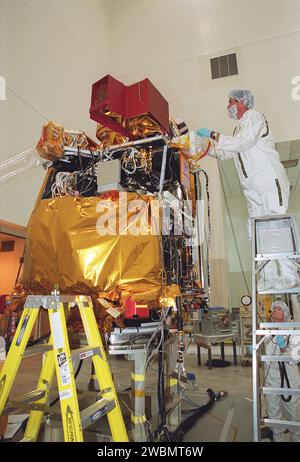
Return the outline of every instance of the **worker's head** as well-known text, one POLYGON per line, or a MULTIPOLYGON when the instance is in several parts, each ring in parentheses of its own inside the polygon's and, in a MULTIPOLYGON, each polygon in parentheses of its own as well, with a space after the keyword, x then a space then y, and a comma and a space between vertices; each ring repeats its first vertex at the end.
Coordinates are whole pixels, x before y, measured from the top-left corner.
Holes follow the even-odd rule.
POLYGON ((271 309, 271 318, 273 322, 287 322, 291 320, 291 316, 290 311, 288 307, 285 302, 280 301, 276 301, 272 304, 271 309))
POLYGON ((238 90, 233 90, 229 93, 228 98, 229 96, 229 102, 227 108, 229 117, 235 119, 241 119, 245 112, 254 107, 254 98, 252 94, 249 90, 242 90, 236 89, 238 90))

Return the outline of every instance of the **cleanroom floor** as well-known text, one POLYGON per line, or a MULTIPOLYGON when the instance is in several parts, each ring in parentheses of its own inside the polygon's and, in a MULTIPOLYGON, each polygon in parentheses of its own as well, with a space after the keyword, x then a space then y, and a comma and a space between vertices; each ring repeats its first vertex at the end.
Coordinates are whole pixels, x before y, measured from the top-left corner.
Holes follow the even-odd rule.
MULTIPOLYGON (((222 390, 228 391, 228 396, 216 402, 209 412, 200 418, 184 437, 184 442, 216 442, 220 441, 233 442, 243 442, 252 441, 252 386, 251 367, 242 367, 238 358, 238 366, 233 366, 232 349, 226 346, 225 348, 226 360, 231 361, 232 365, 228 367, 208 369, 205 364, 207 358, 204 350, 202 348, 202 366, 198 367, 197 362, 196 346, 191 344, 185 357, 185 367, 187 372, 195 374, 196 380, 194 386, 190 383, 185 393, 187 399, 182 402, 182 410, 187 411, 207 402, 208 398, 206 391, 209 387, 216 393, 222 390)), ((24 358, 9 398, 34 389, 36 385, 41 363, 41 356, 24 358)), ((122 357, 109 356, 109 362, 117 390, 130 390, 131 363, 122 357)), ((90 378, 90 360, 86 359, 76 381, 78 388, 85 391, 90 378)), ((146 393, 156 393, 156 364, 154 361, 147 373, 146 393)), ((85 431, 85 441, 94 441, 98 439, 93 431, 85 431)), ((22 438, 22 433, 20 430, 12 440, 16 441, 22 438)), ((128 400, 125 408, 123 405, 123 414, 128 413, 129 402, 128 400)), ((106 427, 105 421, 100 420, 96 425, 106 427)), ((212 356, 217 358, 220 350, 216 349, 212 356)), ((108 434, 108 427, 103 433, 108 434)), ((188 415, 183 411, 183 417, 188 415)), ((121 397, 120 401, 125 402, 121 397)))

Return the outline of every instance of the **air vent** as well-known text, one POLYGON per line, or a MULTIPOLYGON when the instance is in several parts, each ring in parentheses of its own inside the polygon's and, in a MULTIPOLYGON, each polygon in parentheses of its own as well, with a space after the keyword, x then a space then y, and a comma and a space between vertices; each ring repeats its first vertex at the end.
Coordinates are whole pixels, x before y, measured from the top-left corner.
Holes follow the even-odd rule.
POLYGON ((14 251, 14 247, 15 241, 13 240, 9 240, 5 241, 1 241, 1 252, 12 252, 14 251))
POLYGON ((212 79, 215 79, 222 78, 238 74, 238 70, 236 53, 232 53, 234 54, 225 55, 220 57, 210 59, 211 67, 211 71, 212 79))

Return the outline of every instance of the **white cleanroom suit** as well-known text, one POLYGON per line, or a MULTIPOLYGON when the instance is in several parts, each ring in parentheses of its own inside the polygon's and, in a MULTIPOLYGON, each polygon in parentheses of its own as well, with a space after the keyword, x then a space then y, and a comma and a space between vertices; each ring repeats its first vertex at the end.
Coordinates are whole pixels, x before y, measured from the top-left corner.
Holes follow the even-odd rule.
MULTIPOLYGON (((233 158, 243 191, 247 201, 249 217, 248 230, 250 235, 250 228, 251 218, 286 213, 288 206, 290 186, 286 173, 280 161, 279 155, 276 151, 273 136, 269 128, 268 122, 263 114, 252 107, 244 113, 234 131, 233 137, 220 134, 218 143, 210 150, 209 155, 222 160, 233 158)), ((268 262, 263 272, 263 276, 258 285, 258 290, 266 290, 270 288, 287 288, 296 286, 299 279, 296 265, 287 259, 281 259, 280 264, 280 274, 278 274, 275 260, 268 262)))
MULTIPOLYGON (((279 394, 265 394, 268 418, 279 420, 287 420, 300 423, 300 395, 291 396, 289 401, 285 402, 279 394)), ((280 355, 291 356, 300 355, 300 335, 291 335, 289 336, 283 336, 287 345, 286 349, 282 352, 277 343, 275 336, 269 337, 265 343, 266 355, 280 355)), ((280 371, 280 367, 278 361, 265 362, 265 387, 278 388, 287 388, 287 383, 285 379, 282 385, 280 371)), ((299 389, 300 385, 300 371, 297 359, 284 363, 289 383, 291 389, 299 389)), ((284 441, 284 435, 285 427, 280 427, 272 426, 274 441, 280 442, 284 441)), ((300 427, 289 428, 290 438, 291 442, 300 442, 300 427)), ((284 311, 285 315, 285 322, 290 321, 290 315, 287 305, 284 311)), ((283 395, 288 401, 289 395, 283 395)))

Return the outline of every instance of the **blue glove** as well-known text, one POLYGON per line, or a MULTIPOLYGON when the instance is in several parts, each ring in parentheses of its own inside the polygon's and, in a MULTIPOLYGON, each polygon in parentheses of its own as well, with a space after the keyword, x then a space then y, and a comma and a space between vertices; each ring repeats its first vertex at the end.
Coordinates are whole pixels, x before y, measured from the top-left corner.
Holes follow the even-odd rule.
POLYGON ((211 134, 212 131, 210 129, 206 128, 201 128, 197 130, 196 134, 200 137, 205 137, 210 138, 211 134))
POLYGON ((253 352, 253 345, 248 345, 247 348, 247 352, 248 354, 252 354, 253 352))
POLYGON ((276 338, 276 342, 280 349, 285 349, 287 345, 286 342, 285 338, 281 335, 277 335, 276 338))

